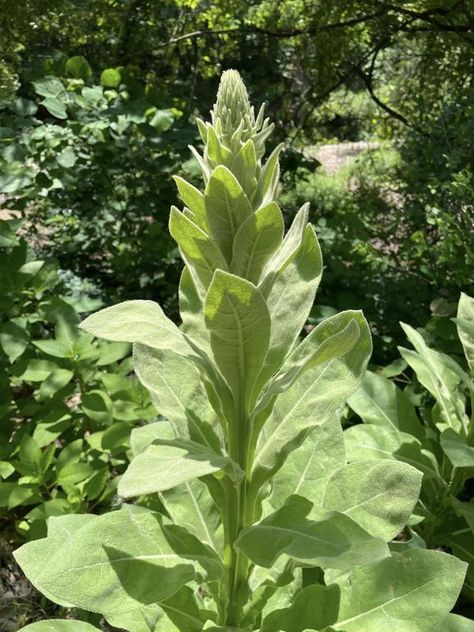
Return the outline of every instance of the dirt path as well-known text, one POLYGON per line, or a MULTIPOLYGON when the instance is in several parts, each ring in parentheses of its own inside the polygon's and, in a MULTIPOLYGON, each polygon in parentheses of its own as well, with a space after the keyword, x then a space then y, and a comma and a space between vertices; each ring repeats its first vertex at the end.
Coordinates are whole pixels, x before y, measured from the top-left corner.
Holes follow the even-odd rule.
POLYGON ((360 141, 358 142, 349 142, 321 145, 310 148, 305 152, 310 156, 316 158, 322 165, 328 174, 335 174, 341 167, 345 166, 355 160, 362 151, 377 149, 380 144, 373 142, 360 141))

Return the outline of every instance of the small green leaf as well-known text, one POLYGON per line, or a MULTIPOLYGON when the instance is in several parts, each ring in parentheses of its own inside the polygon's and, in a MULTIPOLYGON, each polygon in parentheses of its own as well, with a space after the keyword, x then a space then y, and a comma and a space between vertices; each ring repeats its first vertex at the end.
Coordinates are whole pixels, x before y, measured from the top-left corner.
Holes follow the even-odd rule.
POLYGON ((103 391, 95 389, 84 394, 82 398, 82 408, 89 418, 101 424, 111 424, 113 420, 113 416, 112 403, 108 395, 103 391))
POLYGON ((9 359, 10 363, 12 363, 23 354, 27 347, 29 342, 29 337, 28 333, 25 329, 14 322, 10 321, 0 326, 0 344, 3 350, 9 359))
POLYGON ((47 97, 40 102, 48 111, 53 117, 60 119, 67 119, 67 115, 66 106, 64 102, 55 97, 47 97))
POLYGON ((72 147, 66 147, 57 157, 57 161, 59 165, 65 169, 69 169, 73 167, 76 163, 77 157, 72 147))
POLYGON ((238 229, 251 214, 252 210, 250 203, 238 181, 229 169, 224 166, 218 166, 212 173, 204 194, 208 224, 212 235, 227 262, 230 263, 232 256, 232 244, 238 229))
POLYGON ((205 206, 204 195, 195 187, 179 176, 174 176, 173 178, 178 188, 179 195, 186 207, 192 211, 196 219, 196 222, 200 228, 207 232, 207 223, 205 206))
POLYGON ((119 86, 121 81, 121 75, 118 69, 114 68, 108 68, 102 71, 100 79, 101 85, 107 88, 115 88, 119 86))
POLYGON ((67 75, 76 79, 81 79, 87 82, 92 76, 92 70, 89 64, 83 56, 79 55, 71 57, 67 60, 65 66, 65 70, 67 75))
POLYGON ((227 270, 227 264, 222 255, 219 249, 206 233, 195 223, 175 207, 171 207, 170 220, 169 226, 171 235, 179 245, 182 256, 189 270, 197 287, 201 289, 201 295, 204 296, 212 280, 215 269, 227 270))

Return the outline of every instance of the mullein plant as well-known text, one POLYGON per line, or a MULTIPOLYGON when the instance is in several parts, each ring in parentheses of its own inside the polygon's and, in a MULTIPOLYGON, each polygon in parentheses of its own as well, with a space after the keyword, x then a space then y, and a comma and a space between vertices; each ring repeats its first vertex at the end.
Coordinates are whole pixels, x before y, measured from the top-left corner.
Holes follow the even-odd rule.
MULTIPOLYGON (((265 161, 265 144, 273 128, 261 108, 256 117, 239 74, 232 70, 223 73, 210 124, 197 121, 204 146, 203 155, 192 149, 204 178, 204 192, 179 177, 175 178, 184 209, 171 209, 170 231, 178 245, 185 265, 180 286, 181 327, 177 327, 153 301, 128 301, 93 314, 82 323, 83 330, 108 340, 134 343, 134 372, 150 392, 163 420, 133 430, 131 441, 132 462, 117 484, 122 507, 104 515, 72 515, 49 518, 48 536, 17 549, 16 558, 29 579, 46 597, 63 606, 101 614, 112 626, 132 632, 251 632, 332 632, 459 632, 473 629, 470 621, 450 613, 462 585, 466 564, 443 552, 410 548, 392 553, 390 543, 406 525, 419 494, 422 473, 404 462, 391 461, 346 463, 343 435, 337 414, 359 386, 371 352, 370 330, 360 311, 345 311, 325 320, 300 340, 322 273, 321 251, 305 205, 301 208, 285 236, 282 213, 275 200, 279 179, 279 145, 265 161)), ((35 623, 22 629, 34 632, 91 632, 98 629, 85 622, 61 620, 35 623)))

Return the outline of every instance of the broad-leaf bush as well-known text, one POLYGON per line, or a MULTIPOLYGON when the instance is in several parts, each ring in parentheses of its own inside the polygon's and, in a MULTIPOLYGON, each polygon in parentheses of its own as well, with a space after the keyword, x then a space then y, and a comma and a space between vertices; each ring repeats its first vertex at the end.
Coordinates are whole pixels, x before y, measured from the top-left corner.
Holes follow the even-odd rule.
POLYGON ((392 381, 377 373, 367 372, 360 388, 349 400, 349 405, 364 423, 345 430, 346 449, 349 461, 373 459, 376 464, 381 459, 397 459, 417 467, 423 474, 422 492, 406 535, 418 546, 443 547, 470 564, 463 591, 470 599, 474 594, 474 504, 470 498, 468 486, 474 470, 474 314, 474 299, 462 293, 455 321, 465 355, 465 362, 462 366, 450 356, 429 347, 420 333, 410 326, 403 323, 403 328, 413 349, 400 347, 402 358, 414 372, 418 389, 410 385, 402 390, 392 381))
POLYGON ((178 120, 181 114, 168 98, 167 107, 158 91, 136 80, 131 70, 111 68, 103 71, 101 84, 81 78, 82 65, 76 61, 76 77, 41 73, 31 83, 21 87, 16 98, 0 103, 2 126, 0 130, 0 192, 7 196, 4 207, 22 211, 35 219, 28 226, 43 253, 58 259, 62 268, 73 272, 82 278, 92 279, 103 295, 135 297, 143 295, 156 298, 176 311, 174 289, 179 277, 177 253, 166 229, 169 205, 177 199, 170 173, 176 173, 182 152, 193 139, 188 127, 178 120))
MULTIPOLYGON (((272 129, 261 109, 256 117, 238 73, 224 73, 210 123, 198 122, 205 153, 194 152, 203 172, 204 191, 177 180, 184 210, 172 209, 169 230, 179 246, 185 265, 180 286, 181 328, 176 327, 155 302, 128 301, 95 313, 82 323, 83 330, 108 340, 134 343, 134 369, 165 419, 134 430, 131 441, 134 458, 118 484, 118 493, 126 500, 120 509, 101 515, 75 515, 50 518, 47 538, 28 543, 16 552, 17 560, 32 583, 54 602, 102 614, 110 624, 132 632, 182 630, 290 632, 342 630, 346 632, 464 630, 470 622, 449 614, 462 585, 466 564, 443 552, 411 549, 392 553, 388 544, 405 526, 417 500, 422 476, 417 469, 399 462, 346 464, 343 435, 337 415, 361 382, 372 349, 369 328, 360 311, 345 311, 323 321, 301 343, 298 336, 311 308, 322 270, 321 252, 305 206, 301 208, 287 233, 283 236, 283 217, 275 198, 279 177, 278 146, 265 161, 265 142, 272 129), (131 499, 149 499, 147 508, 131 499)), ((75 621, 38 623, 32 630, 75 630, 75 621)))
MULTIPOLYGON (((15 231, 18 221, 2 221, 0 228, 0 516, 16 529, 20 537, 31 539, 46 536, 46 520, 49 516, 86 511, 109 506, 116 491, 113 475, 125 469, 130 434, 133 427, 155 416, 148 394, 136 380, 129 377, 131 367, 130 346, 125 343, 94 342, 92 336, 78 330, 77 325, 83 313, 97 308, 102 302, 84 296, 63 295, 63 286, 55 260, 40 260, 15 231)), ((10 528, 5 528, 5 537, 11 537, 10 528)))

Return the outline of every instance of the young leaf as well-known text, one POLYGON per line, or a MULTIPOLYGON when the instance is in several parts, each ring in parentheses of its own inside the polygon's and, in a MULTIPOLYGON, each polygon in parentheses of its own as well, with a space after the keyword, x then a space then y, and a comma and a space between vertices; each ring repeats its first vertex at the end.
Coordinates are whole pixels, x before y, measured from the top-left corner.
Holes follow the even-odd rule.
POLYGON ((253 214, 241 225, 236 234, 233 245, 233 253, 230 270, 234 274, 250 281, 254 284, 258 284, 264 266, 268 259, 280 246, 284 229, 283 217, 280 209, 274 201, 262 208, 253 214))
POLYGON ((200 289, 200 293, 203 297, 211 282, 215 269, 227 270, 227 264, 219 249, 212 239, 196 224, 183 214, 176 207, 172 207, 170 217, 169 227, 171 234, 180 247, 181 253, 195 284, 200 289))
MULTIPOLYGON (((272 323, 270 349, 265 364, 265 377, 270 376, 281 364, 285 357, 291 349, 298 337, 311 309, 322 272, 322 260, 320 248, 313 228, 308 225, 304 231, 301 244, 283 264, 273 277, 271 285, 265 296, 272 323)), ((265 280, 262 285, 265 289, 265 280)))
POLYGON ((204 195, 195 187, 179 176, 172 176, 177 186, 180 197, 186 207, 190 209, 196 218, 199 227, 206 232, 208 231, 204 199, 204 195))
POLYGON ((251 214, 252 210, 250 203, 238 181, 229 169, 224 166, 219 166, 212 173, 204 194, 206 207, 207 219, 211 234, 218 245, 226 261, 230 263, 232 256, 232 248, 234 239, 238 229, 251 214))
POLYGON ((448 457, 453 466, 457 468, 474 468, 474 447, 468 445, 464 439, 451 428, 448 428, 440 434, 440 443, 444 452, 448 457))
POLYGON ((252 388, 262 367, 268 347, 270 332, 270 319, 265 301, 257 288, 251 283, 233 275, 217 270, 206 297, 205 306, 206 324, 211 333, 211 345, 216 362, 234 394, 241 394, 248 406, 252 388))
POLYGON ((458 375, 443 361, 443 357, 436 351, 429 349, 422 337, 416 330, 402 322, 402 327, 418 353, 399 347, 402 356, 415 371, 420 382, 435 398, 441 408, 441 412, 444 423, 458 432, 465 427, 468 422, 464 412, 464 406, 458 390, 460 379, 458 375))

